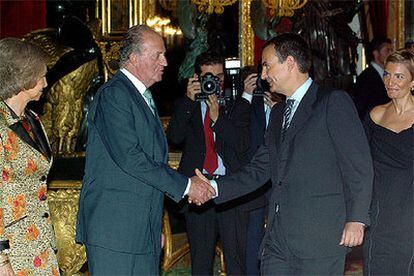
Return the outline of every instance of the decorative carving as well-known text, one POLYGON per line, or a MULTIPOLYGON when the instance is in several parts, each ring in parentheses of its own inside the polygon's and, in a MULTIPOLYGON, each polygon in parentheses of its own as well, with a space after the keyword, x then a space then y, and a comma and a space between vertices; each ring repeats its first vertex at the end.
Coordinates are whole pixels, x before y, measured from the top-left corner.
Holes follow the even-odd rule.
POLYGON ((262 0, 266 7, 270 8, 270 15, 276 17, 291 17, 294 15, 294 11, 301 8, 306 4, 308 0, 262 0))
POLYGON ((237 1, 238 0, 191 0, 192 2, 198 6, 198 10, 201 12, 208 12, 206 13, 211 14, 214 12, 218 14, 219 14, 223 13, 225 5, 226 6, 227 6, 231 5, 237 1))
POLYGON ((242 66, 254 66, 254 35, 251 22, 250 13, 251 4, 251 0, 239 1, 239 54, 241 61, 242 66))
POLYGON ((78 209, 79 191, 78 189, 62 189, 55 191, 49 191, 48 196, 52 222, 54 227, 57 243, 58 250, 57 257, 60 269, 63 271, 64 275, 72 275, 78 272, 86 261, 86 251, 84 247, 75 243, 75 235, 76 231, 75 227, 76 223, 76 217, 78 209))
POLYGON ((98 64, 96 59, 84 64, 75 70, 71 72, 62 78, 52 86, 47 95, 47 101, 45 105, 45 114, 41 117, 50 141, 53 152, 60 155, 73 153, 76 142, 77 135, 79 131, 82 118, 82 112, 86 94, 89 88, 92 78, 98 74, 98 64))

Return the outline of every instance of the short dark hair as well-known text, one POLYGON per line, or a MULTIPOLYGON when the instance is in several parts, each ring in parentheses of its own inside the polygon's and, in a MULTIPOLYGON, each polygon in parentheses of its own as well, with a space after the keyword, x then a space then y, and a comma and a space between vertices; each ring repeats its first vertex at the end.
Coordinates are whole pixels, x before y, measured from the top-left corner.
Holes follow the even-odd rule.
POLYGON ((284 33, 274 37, 270 39, 264 44, 263 49, 269 46, 274 46, 276 56, 278 57, 280 62, 284 62, 288 56, 292 56, 294 58, 298 65, 299 72, 304 73, 309 73, 311 66, 311 55, 309 47, 305 40, 299 35, 294 33, 284 33))
POLYGON ((383 46, 383 44, 387 43, 391 44, 392 43, 391 39, 384 37, 374 37, 371 41, 369 45, 369 49, 371 53, 376 50, 379 51, 380 51, 383 46))
POLYGON ((199 75, 200 73, 201 75, 201 66, 208 65, 221 64, 223 65, 224 64, 224 60, 222 56, 219 54, 215 52, 209 51, 203 53, 198 56, 197 57, 195 61, 195 73, 199 75))
POLYGON ((407 41, 405 44, 405 49, 409 49, 414 45, 414 41, 407 41))

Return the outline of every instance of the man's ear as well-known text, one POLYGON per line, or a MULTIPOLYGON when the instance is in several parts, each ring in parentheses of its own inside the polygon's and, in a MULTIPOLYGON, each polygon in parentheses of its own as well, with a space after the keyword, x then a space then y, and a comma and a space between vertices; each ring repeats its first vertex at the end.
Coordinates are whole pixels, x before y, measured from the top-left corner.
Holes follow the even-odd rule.
POLYGON ((293 58, 295 57, 293 57, 289 55, 289 57, 288 55, 286 59, 287 65, 287 67, 289 71, 290 73, 296 65, 296 60, 293 58))

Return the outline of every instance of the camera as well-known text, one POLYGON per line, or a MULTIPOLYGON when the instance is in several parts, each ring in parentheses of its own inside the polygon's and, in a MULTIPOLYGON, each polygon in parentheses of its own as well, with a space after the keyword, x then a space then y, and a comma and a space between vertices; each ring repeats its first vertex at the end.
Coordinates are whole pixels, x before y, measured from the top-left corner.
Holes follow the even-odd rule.
POLYGON ((225 61, 225 70, 226 74, 225 83, 225 95, 227 95, 229 99, 230 98, 235 99, 237 95, 238 95, 242 88, 241 86, 242 82, 241 81, 240 66, 241 64, 240 59, 236 58, 227 58, 225 61))
POLYGON ((201 88, 201 92, 195 95, 196 102, 197 101, 203 101, 207 100, 209 95, 215 94, 219 97, 221 93, 222 89, 221 88, 221 82, 219 78, 211 73, 207 73, 203 76, 199 76, 199 80, 201 88))
POLYGON ((258 70, 256 82, 256 87, 253 92, 253 96, 264 96, 266 91, 269 91, 269 85, 267 81, 261 79, 262 70, 262 66, 261 63, 259 63, 258 68, 258 70))

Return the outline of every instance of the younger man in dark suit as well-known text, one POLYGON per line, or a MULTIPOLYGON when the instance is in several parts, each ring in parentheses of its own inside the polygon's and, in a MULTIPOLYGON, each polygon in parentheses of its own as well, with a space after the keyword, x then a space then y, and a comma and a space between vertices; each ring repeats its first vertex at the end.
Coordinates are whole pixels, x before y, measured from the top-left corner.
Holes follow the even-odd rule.
MULTIPOLYGON (((167 136, 172 144, 183 144, 184 148, 178 171, 189 177, 194 176, 194 170, 199 167, 209 179, 215 179, 238 170, 242 165, 247 163, 247 152, 249 148, 249 103, 243 99, 238 98, 226 102, 225 106, 219 106, 216 95, 210 95, 207 101, 200 102, 195 99, 201 91, 199 77, 210 73, 224 81, 223 59, 215 53, 206 52, 197 57, 195 67, 196 75, 188 81, 186 96, 178 100, 167 131, 167 136)), ((213 275, 215 245, 219 234, 224 254, 227 275, 245 275, 245 226, 248 219, 235 202, 218 206, 212 201, 200 207, 192 205, 186 206, 185 215, 191 258, 193 275, 213 275)))
MULTIPOLYGON (((261 247, 261 275, 343 275, 346 249, 362 244, 365 226, 369 224, 368 215, 371 197, 373 174, 370 152, 365 134, 352 102, 346 92, 321 88, 308 76, 311 65, 310 52, 307 44, 298 34, 285 33, 268 40, 262 53, 263 71, 261 77, 269 82, 271 91, 283 94, 287 97, 286 101, 273 109, 264 143, 257 151, 251 162, 242 168, 238 172, 210 182, 217 187, 216 203, 223 203, 255 190, 269 179, 273 180, 269 206, 268 222, 265 235, 261 247)), ((207 181, 202 175, 197 175, 207 181)))
POLYGON ((362 120, 364 119, 366 114, 374 107, 378 105, 383 104, 390 101, 383 82, 384 64, 385 60, 392 51, 391 39, 386 38, 374 38, 370 43, 368 49, 368 59, 370 62, 369 67, 364 70, 357 78, 352 93, 354 97, 354 101, 359 115, 362 120))

